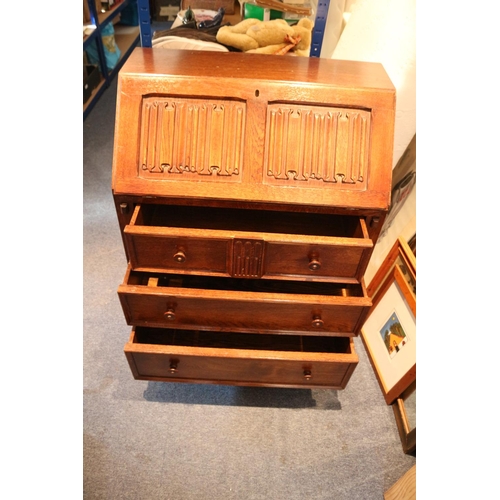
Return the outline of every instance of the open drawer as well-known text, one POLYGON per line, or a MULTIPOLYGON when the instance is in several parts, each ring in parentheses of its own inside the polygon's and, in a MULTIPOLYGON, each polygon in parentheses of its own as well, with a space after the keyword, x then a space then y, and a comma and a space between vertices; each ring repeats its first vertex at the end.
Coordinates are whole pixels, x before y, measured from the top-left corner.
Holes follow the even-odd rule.
POLYGON ((373 243, 369 236, 364 218, 358 216, 315 213, 177 205, 137 204, 129 224, 124 227, 124 237, 132 268, 138 270, 226 276, 246 278, 272 278, 297 279, 302 278, 355 283, 360 282, 373 248, 373 243))
POLYGON ((299 333, 303 335, 354 336, 359 333, 371 305, 363 284, 343 284, 282 280, 245 279, 141 272, 132 270, 129 266, 123 283, 117 290, 128 325, 163 327, 169 328, 260 333, 299 333))
POLYGON ((231 385, 264 386, 302 388, 309 387, 344 389, 358 362, 352 338, 332 337, 312 337, 273 335, 260 335, 152 328, 135 327, 132 331, 129 341, 125 346, 124 351, 135 379, 144 380, 201 383, 215 383, 231 385))

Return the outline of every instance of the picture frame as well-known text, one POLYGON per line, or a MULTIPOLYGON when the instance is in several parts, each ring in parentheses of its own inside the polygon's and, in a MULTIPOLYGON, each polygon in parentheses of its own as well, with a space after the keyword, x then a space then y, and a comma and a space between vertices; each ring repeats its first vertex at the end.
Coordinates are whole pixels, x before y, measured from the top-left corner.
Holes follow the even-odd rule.
POLYGON ((396 264, 400 266, 404 275, 409 277, 414 284, 411 288, 415 289, 414 294, 416 297, 416 232, 407 243, 401 236, 395 242, 367 287, 367 294, 373 299, 378 290, 391 270, 396 264), (414 250, 412 246, 414 244, 414 250))
POLYGON ((367 288, 368 295, 372 298, 372 307, 361 330, 361 338, 387 404, 392 405, 416 379, 416 258, 405 239, 398 238, 367 288))
POLYGON ((393 170, 392 175, 391 204, 388 213, 381 230, 380 237, 384 237, 387 232, 395 220, 398 214, 405 205, 406 202, 416 185, 416 133, 412 138, 404 152, 393 170))
POLYGON ((404 453, 409 455, 416 456, 416 381, 414 381, 396 400, 392 405, 396 422, 404 453))

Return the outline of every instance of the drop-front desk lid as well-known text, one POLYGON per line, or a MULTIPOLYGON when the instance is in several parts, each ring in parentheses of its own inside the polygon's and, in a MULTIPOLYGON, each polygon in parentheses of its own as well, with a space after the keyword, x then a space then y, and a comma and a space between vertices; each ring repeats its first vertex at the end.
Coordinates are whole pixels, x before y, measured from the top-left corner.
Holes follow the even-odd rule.
POLYGON ((381 64, 288 56, 137 48, 119 72, 112 185, 115 194, 224 200, 386 210, 390 199, 395 107, 395 89, 381 64))

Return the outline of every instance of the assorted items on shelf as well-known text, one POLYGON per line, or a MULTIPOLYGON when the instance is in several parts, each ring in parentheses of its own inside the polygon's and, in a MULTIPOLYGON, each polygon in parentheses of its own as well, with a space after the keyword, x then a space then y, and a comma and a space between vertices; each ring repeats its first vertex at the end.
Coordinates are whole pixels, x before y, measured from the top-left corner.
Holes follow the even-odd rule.
POLYGON ((102 93, 108 86, 140 39, 140 30, 138 18, 138 5, 137 0, 83 0, 83 54, 84 76, 83 87, 84 93, 83 114, 84 120, 102 93))
MULTIPOLYGON (((186 1, 187 8, 180 11, 170 30, 164 30, 153 34, 152 48, 155 48, 230 51, 279 55, 289 55, 309 57, 314 23, 307 15, 311 15, 311 9, 293 5, 289 6, 282 2, 276 2, 283 7, 283 11, 274 16, 272 20, 265 20, 264 9, 253 2, 242 3, 243 20, 235 23, 229 22, 225 16, 225 7, 221 7, 216 11, 197 7, 210 6, 203 0, 186 1), (285 19, 281 16, 286 13, 295 12, 293 20, 285 19), (256 10, 250 11, 250 7, 256 10)), ((221 2, 215 2, 218 6, 221 2)))
POLYGON ((177 49, 206 50, 224 52, 235 50, 231 47, 227 47, 217 41, 216 36, 221 24, 224 14, 224 9, 221 7, 218 12, 201 9, 191 9, 180 11, 177 16, 177 18, 170 29, 153 32, 152 48, 177 49))
MULTIPOLYGON (((196 30, 198 25, 190 27, 193 31, 184 30, 173 33, 164 30, 161 34, 153 33, 151 45, 143 43, 143 47, 151 46, 157 48, 232 51, 253 52, 276 55, 313 56, 319 55, 318 49, 323 32, 315 26, 317 16, 312 4, 307 0, 251 0, 239 2, 239 9, 235 8, 235 2, 230 0, 182 0, 179 13, 171 28, 176 29, 182 23, 186 24, 186 15, 193 15, 196 21, 197 15, 209 16, 211 14, 214 19, 220 16, 220 10, 224 11, 222 22, 210 26, 221 28, 210 32, 216 39, 203 41, 203 36, 197 37, 196 30), (190 39, 202 39, 198 43, 185 41, 183 37, 190 39)), ((328 2, 317 5, 323 16, 328 9, 328 2)), ((150 28, 141 24, 141 30, 148 32, 150 28)), ((320 15, 319 20, 321 25, 322 19, 320 15)))

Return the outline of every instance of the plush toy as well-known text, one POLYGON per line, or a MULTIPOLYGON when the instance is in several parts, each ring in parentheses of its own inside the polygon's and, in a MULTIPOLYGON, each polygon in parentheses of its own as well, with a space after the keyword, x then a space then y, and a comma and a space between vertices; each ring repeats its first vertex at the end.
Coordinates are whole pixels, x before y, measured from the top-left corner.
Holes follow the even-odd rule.
POLYGON ((219 29, 216 36, 218 42, 224 45, 236 48, 244 52, 282 55, 287 54, 307 57, 309 55, 312 36, 313 22, 307 18, 300 19, 296 25, 291 26, 283 19, 276 19, 268 21, 262 21, 252 18, 248 18, 233 26, 224 26, 219 29))

